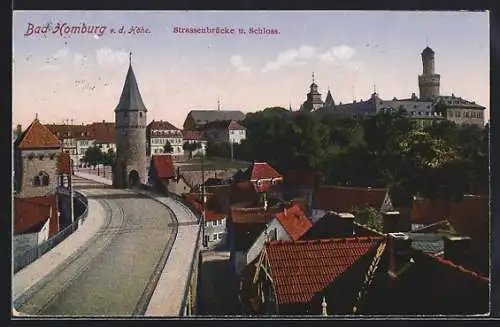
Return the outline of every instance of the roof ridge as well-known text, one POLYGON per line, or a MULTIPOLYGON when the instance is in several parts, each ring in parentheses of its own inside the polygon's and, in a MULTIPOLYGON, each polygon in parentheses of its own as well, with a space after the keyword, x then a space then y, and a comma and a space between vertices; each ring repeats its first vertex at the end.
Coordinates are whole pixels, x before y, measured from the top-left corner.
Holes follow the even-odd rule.
POLYGON ((288 244, 292 243, 301 244, 311 244, 334 243, 341 243, 365 241, 376 241, 381 240, 386 238, 382 236, 360 236, 358 237, 333 238, 324 239, 308 240, 300 240, 296 241, 290 240, 278 240, 270 241, 269 244, 271 245, 288 244))
POLYGON ((424 254, 433 259, 441 263, 449 266, 455 268, 463 273, 467 274, 476 278, 486 281, 490 281, 490 278, 483 276, 478 273, 464 267, 449 260, 447 260, 438 256, 423 252, 424 254))

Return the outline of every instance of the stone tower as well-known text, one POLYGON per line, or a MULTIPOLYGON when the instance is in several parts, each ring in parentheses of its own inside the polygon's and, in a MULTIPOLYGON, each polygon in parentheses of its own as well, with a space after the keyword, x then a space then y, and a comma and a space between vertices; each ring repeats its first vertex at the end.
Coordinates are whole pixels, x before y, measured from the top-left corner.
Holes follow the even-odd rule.
POLYGON ((131 63, 131 54, 130 54, 128 71, 118 105, 115 110, 116 136, 116 162, 113 168, 113 186, 117 188, 122 188, 133 187, 141 183, 145 183, 147 175, 146 132, 146 116, 147 110, 141 97, 134 72, 131 63))
POLYGON ((440 80, 440 74, 435 74, 434 51, 430 47, 426 47, 421 54, 423 66, 423 74, 418 76, 419 84, 420 96, 420 100, 431 100, 436 98, 439 96, 440 80))

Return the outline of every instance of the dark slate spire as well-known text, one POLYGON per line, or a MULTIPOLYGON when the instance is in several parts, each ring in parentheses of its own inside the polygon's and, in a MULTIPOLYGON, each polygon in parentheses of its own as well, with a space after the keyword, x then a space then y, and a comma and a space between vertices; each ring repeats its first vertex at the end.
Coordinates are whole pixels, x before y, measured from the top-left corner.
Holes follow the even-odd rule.
POLYGON ((434 55, 434 51, 429 47, 428 46, 422 51, 422 55, 434 55))
POLYGON ((131 58, 132 52, 129 55, 129 68, 126 77, 124 85, 120 98, 119 103, 115 110, 116 111, 133 111, 138 110, 147 111, 142 99, 137 83, 136 79, 131 63, 131 58))
POLYGON ((328 88, 328 90, 325 101, 325 107, 331 107, 335 106, 335 103, 331 94, 330 90, 328 88))

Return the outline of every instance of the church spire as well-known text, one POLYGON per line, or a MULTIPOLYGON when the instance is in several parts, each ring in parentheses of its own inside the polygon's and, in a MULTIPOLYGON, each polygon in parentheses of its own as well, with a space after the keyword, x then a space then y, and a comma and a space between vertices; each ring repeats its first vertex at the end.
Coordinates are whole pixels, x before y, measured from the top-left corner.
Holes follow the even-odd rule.
POLYGON ((131 67, 131 64, 132 52, 129 52, 129 64, 131 67))

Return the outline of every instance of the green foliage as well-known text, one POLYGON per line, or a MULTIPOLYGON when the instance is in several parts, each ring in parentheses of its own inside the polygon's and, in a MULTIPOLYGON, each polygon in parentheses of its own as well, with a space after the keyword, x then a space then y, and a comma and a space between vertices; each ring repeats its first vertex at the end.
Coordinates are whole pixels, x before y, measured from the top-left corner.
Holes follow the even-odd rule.
POLYGON ((88 148, 87 149, 82 160, 84 162, 94 166, 98 164, 99 164, 103 163, 104 159, 104 155, 101 149, 101 148, 96 145, 93 146, 88 148))
POLYGON ((367 227, 380 232, 383 232, 383 217, 381 213, 377 210, 370 207, 361 209, 355 210, 355 220, 360 224, 367 226, 367 227))
POLYGON ((116 159, 116 155, 115 151, 111 148, 109 148, 107 152, 103 154, 103 160, 102 162, 104 165, 113 166, 116 159))
POLYGON ((163 153, 171 153, 173 152, 173 148, 170 142, 167 140, 163 148, 163 153))
POLYGON ((192 154, 194 150, 201 149, 202 147, 201 143, 197 142, 187 142, 183 144, 183 150, 188 151, 189 153, 189 158, 190 160, 193 156, 192 154))
MULTIPOLYGON (((267 162, 279 170, 306 168, 316 169, 324 175, 326 184, 367 187, 390 187, 394 206, 408 205, 415 194, 433 198, 458 199, 466 193, 488 194, 489 159, 488 152, 489 129, 476 126, 458 126, 451 122, 445 121, 429 126, 422 130, 417 130, 414 122, 402 111, 391 113, 381 113, 371 116, 343 117, 334 117, 315 113, 299 112, 290 113, 283 108, 266 108, 265 110, 248 114, 242 123, 247 129, 247 139, 235 148, 236 159, 250 161, 256 160, 267 162)), ((215 152, 215 145, 209 146, 211 153, 215 152)))

